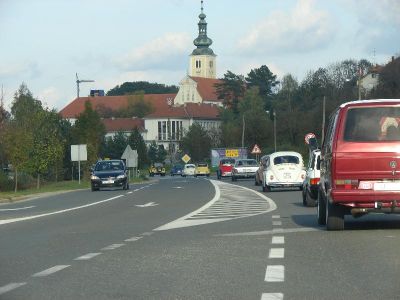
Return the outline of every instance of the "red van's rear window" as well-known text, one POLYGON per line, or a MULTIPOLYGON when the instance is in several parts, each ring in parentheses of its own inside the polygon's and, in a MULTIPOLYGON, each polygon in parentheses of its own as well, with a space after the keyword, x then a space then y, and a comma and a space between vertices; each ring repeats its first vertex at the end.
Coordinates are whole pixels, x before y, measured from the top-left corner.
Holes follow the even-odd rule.
POLYGON ((383 107, 351 108, 347 111, 344 136, 345 141, 361 142, 366 141, 400 141, 400 107, 390 107, 387 106, 383 107))

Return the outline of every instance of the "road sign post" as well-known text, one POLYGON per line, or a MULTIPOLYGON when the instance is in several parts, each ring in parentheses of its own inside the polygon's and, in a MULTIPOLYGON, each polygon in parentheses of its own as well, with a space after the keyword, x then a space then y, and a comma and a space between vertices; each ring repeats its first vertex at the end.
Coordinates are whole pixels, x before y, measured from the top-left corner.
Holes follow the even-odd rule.
MULTIPOLYGON (((79 145, 71 145, 71 161, 78 161, 78 182, 80 185, 80 162, 83 161, 87 161, 87 145, 85 144, 81 144, 79 145)), ((72 173, 72 177, 73 179, 73 175, 72 173)))

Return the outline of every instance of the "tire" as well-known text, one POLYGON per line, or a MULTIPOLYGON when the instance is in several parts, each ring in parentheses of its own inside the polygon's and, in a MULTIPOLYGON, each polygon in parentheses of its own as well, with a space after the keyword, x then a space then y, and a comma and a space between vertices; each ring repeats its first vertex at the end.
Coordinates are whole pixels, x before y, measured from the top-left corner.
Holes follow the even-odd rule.
POLYGON ((303 206, 307 206, 306 200, 306 196, 304 192, 305 191, 303 188, 302 197, 303 206))
POLYGON ((220 180, 221 179, 221 175, 220 172, 217 171, 217 179, 220 180))
POLYGON ((328 231, 337 231, 344 230, 344 210, 342 206, 335 204, 329 203, 329 201, 326 201, 326 227, 328 231))
POLYGON ((270 192, 271 190, 271 189, 266 183, 265 187, 263 183, 262 188, 263 192, 270 192))
POLYGON ((99 189, 95 188, 92 184, 91 187, 91 191, 93 192, 98 190, 99 189))
POLYGON ((326 205, 325 200, 321 194, 321 191, 318 191, 318 198, 317 202, 318 202, 317 206, 317 210, 318 224, 321 225, 326 225, 326 205))
POLYGON ((303 190, 303 196, 305 193, 305 196, 304 197, 306 206, 311 207, 315 207, 316 205, 316 200, 311 197, 310 194, 306 188, 304 192, 303 190))

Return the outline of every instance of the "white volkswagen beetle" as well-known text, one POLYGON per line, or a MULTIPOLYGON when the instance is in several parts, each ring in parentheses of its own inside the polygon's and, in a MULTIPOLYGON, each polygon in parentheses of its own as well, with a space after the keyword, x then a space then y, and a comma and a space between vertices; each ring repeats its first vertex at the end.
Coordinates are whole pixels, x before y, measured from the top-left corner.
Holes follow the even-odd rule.
POLYGON ((287 189, 292 188, 297 188, 301 190, 306 173, 304 166, 302 155, 296 152, 290 151, 281 151, 270 154, 267 159, 264 160, 265 164, 263 168, 262 188, 264 192, 271 191, 271 188, 283 188, 287 189))

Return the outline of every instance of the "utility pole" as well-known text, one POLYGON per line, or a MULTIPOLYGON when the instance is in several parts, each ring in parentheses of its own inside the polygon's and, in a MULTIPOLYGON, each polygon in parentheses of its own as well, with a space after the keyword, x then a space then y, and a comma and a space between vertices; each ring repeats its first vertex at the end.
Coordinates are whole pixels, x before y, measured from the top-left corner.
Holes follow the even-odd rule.
POLYGON ((78 75, 76 72, 76 76, 77 92, 77 98, 79 98, 80 87, 79 89, 79 87, 80 83, 87 82, 94 82, 94 80, 79 80, 78 75))
POLYGON ((322 126, 321 141, 321 145, 322 145, 324 141, 325 125, 325 110, 326 100, 326 96, 323 97, 323 101, 322 118, 322 126))
POLYGON ((244 146, 244 142, 245 126, 245 120, 244 115, 243 113, 242 120, 242 149, 244 146))

